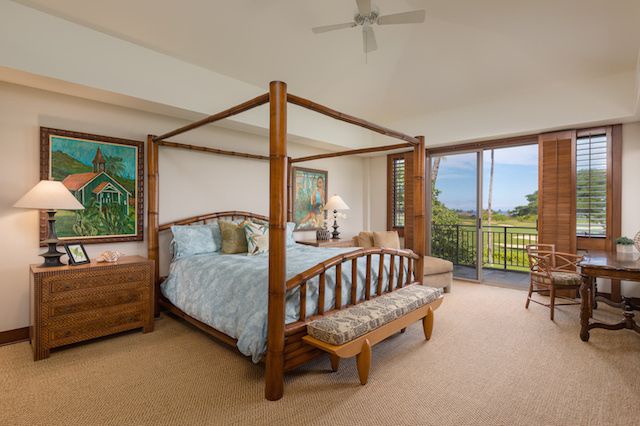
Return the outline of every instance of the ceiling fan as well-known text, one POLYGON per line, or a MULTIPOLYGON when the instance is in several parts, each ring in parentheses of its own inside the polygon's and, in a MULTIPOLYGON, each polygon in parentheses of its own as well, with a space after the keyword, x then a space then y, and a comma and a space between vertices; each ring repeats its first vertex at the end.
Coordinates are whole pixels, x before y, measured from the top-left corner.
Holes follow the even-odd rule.
POLYGON ((382 25, 422 23, 425 21, 425 10, 417 10, 387 15, 380 16, 377 10, 373 10, 371 6, 371 0, 356 0, 358 13, 352 22, 316 27, 312 28, 313 33, 318 34, 331 31, 362 26, 363 30, 363 48, 365 53, 377 50, 377 44, 372 26, 373 24, 382 25))

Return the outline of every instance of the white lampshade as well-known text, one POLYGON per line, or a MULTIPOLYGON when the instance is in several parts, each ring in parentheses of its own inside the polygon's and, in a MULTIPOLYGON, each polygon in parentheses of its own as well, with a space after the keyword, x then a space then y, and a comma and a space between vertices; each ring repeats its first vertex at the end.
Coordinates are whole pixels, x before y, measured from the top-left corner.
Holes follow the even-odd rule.
POLYGON ((343 200, 339 195, 333 195, 328 201, 324 207, 325 210, 333 211, 334 210, 347 210, 351 209, 349 207, 343 200))
POLYGON ((61 182, 49 180, 42 180, 20 199, 14 205, 13 207, 46 210, 80 210, 85 208, 61 182))

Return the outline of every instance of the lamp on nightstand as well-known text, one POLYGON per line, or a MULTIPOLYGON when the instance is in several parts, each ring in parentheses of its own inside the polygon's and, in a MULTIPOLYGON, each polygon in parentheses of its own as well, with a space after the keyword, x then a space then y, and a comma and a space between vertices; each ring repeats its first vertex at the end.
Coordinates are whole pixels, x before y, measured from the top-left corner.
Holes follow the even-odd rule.
POLYGON ((56 246, 59 242, 55 229, 55 218, 56 210, 79 210, 85 208, 61 182, 49 180, 42 180, 18 201, 13 207, 46 210, 48 215, 48 236, 43 242, 48 245, 48 251, 39 255, 45 258, 43 266, 47 267, 63 265, 59 258, 65 254, 58 251, 56 246))
POLYGON ((324 210, 333 211, 334 220, 334 224, 332 226, 334 230, 332 234, 332 239, 339 239, 339 235, 337 221, 337 216, 338 210, 350 210, 349 206, 345 203, 339 195, 333 195, 324 206, 324 210))

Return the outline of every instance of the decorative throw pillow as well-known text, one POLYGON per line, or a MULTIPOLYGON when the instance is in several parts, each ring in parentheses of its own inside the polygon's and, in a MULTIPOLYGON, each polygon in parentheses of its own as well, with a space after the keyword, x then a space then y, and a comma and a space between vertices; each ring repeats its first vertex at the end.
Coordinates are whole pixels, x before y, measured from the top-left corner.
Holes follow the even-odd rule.
POLYGON ((264 223, 245 222, 244 227, 248 249, 248 255, 261 255, 267 253, 269 248, 269 225, 264 223))
POLYGON ((400 249, 400 242, 398 233, 395 231, 386 231, 384 232, 373 232, 373 245, 376 247, 396 249, 400 249))
POLYGON ((295 222, 287 222, 286 227, 286 246, 294 246, 296 243, 293 232, 295 228, 295 222))
POLYGON ((220 228, 222 239, 222 252, 226 254, 242 253, 246 253, 248 249, 247 246, 247 240, 245 234, 244 226, 245 222, 237 224, 227 221, 219 221, 218 223, 220 228))
POLYGON ((173 237, 172 243, 174 259, 197 254, 212 253, 216 251, 216 247, 214 241, 211 227, 207 225, 179 226, 171 226, 173 237))
POLYGON ((220 251, 222 247, 222 237, 220 227, 218 222, 216 221, 217 222, 212 222, 205 224, 211 228, 215 247, 215 251, 220 251))
POLYGON ((364 231, 359 233, 356 237, 357 241, 357 246, 359 247, 366 248, 370 248, 374 247, 373 240, 373 232, 366 232, 364 231))

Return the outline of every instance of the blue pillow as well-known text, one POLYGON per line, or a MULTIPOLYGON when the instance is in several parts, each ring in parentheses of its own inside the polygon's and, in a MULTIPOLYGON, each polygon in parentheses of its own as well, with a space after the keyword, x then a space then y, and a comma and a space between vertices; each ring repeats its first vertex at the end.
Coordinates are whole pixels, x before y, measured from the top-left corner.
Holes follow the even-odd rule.
POLYGON ((172 226, 174 253, 174 259, 178 259, 182 257, 199 254, 212 253, 216 251, 215 242, 211 225, 194 225, 192 226, 172 226))
POLYGON ((222 247, 222 237, 219 224, 216 220, 216 222, 212 222, 207 224, 211 229, 214 243, 215 247, 215 251, 220 251, 222 247))

